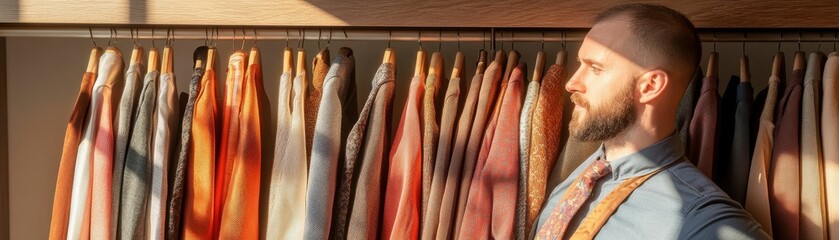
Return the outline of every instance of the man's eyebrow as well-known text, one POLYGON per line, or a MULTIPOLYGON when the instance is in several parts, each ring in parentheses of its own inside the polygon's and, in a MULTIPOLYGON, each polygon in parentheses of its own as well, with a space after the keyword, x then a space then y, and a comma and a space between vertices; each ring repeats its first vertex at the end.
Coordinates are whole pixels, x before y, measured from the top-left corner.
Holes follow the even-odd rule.
POLYGON ((597 68, 603 68, 604 65, 603 64, 593 60, 592 59, 584 58, 577 57, 577 61, 580 62, 590 65, 597 68))

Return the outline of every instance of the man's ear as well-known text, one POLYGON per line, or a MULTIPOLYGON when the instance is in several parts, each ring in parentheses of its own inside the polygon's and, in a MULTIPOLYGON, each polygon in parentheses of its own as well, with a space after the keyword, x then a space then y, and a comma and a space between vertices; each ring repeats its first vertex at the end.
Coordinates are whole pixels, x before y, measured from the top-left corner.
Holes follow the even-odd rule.
POLYGON ((659 69, 656 69, 643 73, 638 80, 639 98, 640 103, 648 103, 652 101, 661 97, 664 93, 665 89, 670 87, 670 82, 669 75, 665 72, 659 69))

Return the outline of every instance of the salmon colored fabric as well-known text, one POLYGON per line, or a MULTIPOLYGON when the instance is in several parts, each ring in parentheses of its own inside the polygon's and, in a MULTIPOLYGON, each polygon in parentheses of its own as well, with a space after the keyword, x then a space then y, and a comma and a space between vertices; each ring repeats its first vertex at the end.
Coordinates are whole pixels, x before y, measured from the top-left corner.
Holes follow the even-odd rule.
POLYGON ((502 84, 503 94, 501 103, 487 127, 482 147, 479 154, 468 197, 466 210, 459 234, 459 239, 510 239, 514 238, 513 228, 516 208, 519 167, 519 119, 522 107, 522 102, 524 71, 526 67, 524 63, 520 63, 512 72, 507 84, 502 84))
POLYGON ((389 171, 388 173, 381 239, 417 239, 419 236, 422 181, 422 135, 420 110, 423 97, 425 76, 417 75, 412 78, 407 99, 391 150, 389 171))

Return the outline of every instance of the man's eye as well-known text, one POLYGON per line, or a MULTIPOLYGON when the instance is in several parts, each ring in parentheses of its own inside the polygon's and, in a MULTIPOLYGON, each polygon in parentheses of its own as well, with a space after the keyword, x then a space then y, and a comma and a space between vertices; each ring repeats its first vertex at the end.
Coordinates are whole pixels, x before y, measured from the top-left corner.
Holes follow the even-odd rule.
POLYGON ((601 69, 593 67, 590 68, 592 72, 596 75, 599 75, 602 71, 601 69))

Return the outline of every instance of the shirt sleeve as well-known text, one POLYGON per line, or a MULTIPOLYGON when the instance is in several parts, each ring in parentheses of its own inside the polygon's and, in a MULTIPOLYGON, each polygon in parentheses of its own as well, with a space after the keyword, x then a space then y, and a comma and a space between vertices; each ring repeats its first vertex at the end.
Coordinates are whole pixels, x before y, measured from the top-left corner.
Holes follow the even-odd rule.
POLYGON ((682 228, 679 234, 679 239, 771 239, 768 235, 752 217, 751 215, 739 206, 740 205, 727 197, 715 196, 711 195, 702 197, 697 200, 685 215, 682 228))

